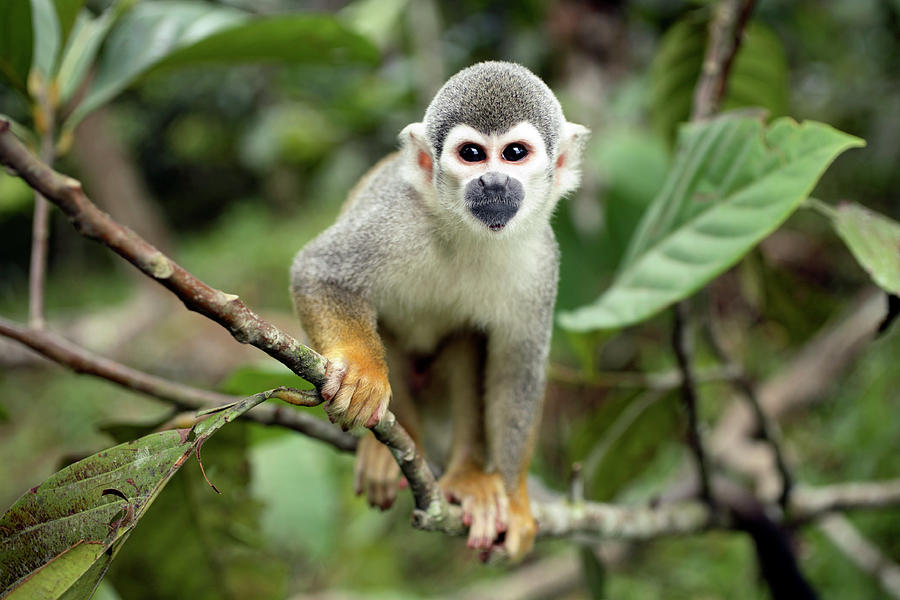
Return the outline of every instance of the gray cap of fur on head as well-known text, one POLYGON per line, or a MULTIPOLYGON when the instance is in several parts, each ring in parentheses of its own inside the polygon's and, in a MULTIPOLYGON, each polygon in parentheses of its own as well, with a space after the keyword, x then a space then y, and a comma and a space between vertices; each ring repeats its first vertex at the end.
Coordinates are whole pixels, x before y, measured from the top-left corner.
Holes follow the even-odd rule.
POLYGON ((501 133, 521 122, 528 122, 535 126, 545 141, 548 154, 552 156, 558 142, 559 133, 564 122, 562 110, 555 96, 545 83, 524 66, 508 62, 483 62, 471 66, 459 72, 448 80, 437 93, 426 111, 424 120, 427 139, 434 149, 437 157, 441 155, 445 139, 451 128, 458 124, 466 124, 485 134, 501 133))

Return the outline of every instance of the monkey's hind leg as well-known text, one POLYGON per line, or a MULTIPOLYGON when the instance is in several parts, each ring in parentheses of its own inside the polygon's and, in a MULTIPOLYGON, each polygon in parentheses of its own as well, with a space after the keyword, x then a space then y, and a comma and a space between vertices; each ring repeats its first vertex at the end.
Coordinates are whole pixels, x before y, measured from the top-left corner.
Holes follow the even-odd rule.
POLYGON ((485 354, 485 339, 475 334, 451 339, 435 365, 435 374, 443 385, 448 400, 452 402, 453 418, 453 438, 447 470, 438 483, 450 500, 462 506, 464 523, 469 526, 468 546, 484 550, 491 548, 499 534, 505 531, 508 521, 508 501, 503 481, 499 474, 486 472, 485 447, 483 381, 485 354))
MULTIPOLYGON (((357 495, 365 494, 367 501, 371 506, 386 510, 395 502, 397 490, 402 482, 400 469, 388 448, 377 440, 371 432, 367 431, 360 439, 356 454, 354 473, 354 487, 357 495)), ((410 434, 416 443, 420 442, 420 427, 418 415, 413 404, 408 382, 409 376, 408 362, 402 352, 396 349, 387 335, 383 338, 389 370, 389 376, 392 393, 390 408, 400 423, 410 434)))

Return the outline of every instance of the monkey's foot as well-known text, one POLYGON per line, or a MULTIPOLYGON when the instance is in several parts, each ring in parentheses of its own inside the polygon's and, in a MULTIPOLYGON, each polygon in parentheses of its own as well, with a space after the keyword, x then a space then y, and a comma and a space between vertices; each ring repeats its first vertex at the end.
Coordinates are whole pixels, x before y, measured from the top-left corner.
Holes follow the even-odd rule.
POLYGON ((491 548, 500 534, 507 530, 509 522, 509 503, 503 482, 499 474, 485 472, 480 468, 470 463, 460 467, 452 468, 440 479, 439 484, 450 501, 460 504, 463 510, 463 523, 469 526, 467 545, 472 548, 487 550, 491 548))
POLYGON ((384 511, 392 505, 396 497, 396 492, 401 483, 399 467, 387 447, 376 440, 373 434, 367 432, 360 440, 357 449, 354 476, 355 488, 357 495, 365 494, 368 502, 371 506, 380 508, 384 511))
POLYGON ((518 562, 532 549, 537 531, 537 525, 531 513, 529 500, 526 493, 518 497, 514 496, 510 499, 509 510, 509 522, 502 543, 499 547, 495 546, 491 553, 496 556, 483 556, 484 559, 490 562, 498 558, 504 561, 518 562))

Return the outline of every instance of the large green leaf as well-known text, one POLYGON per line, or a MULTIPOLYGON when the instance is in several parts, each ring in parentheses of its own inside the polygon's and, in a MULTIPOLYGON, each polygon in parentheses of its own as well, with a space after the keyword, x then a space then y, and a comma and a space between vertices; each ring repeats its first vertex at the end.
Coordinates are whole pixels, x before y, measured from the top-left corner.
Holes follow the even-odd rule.
MULTIPOLYGON (((673 138, 678 124, 689 119, 694 91, 701 72, 708 36, 708 11, 699 11, 690 14, 670 28, 663 38, 650 70, 651 111, 655 128, 669 139, 673 138)), ((773 116, 783 115, 787 107, 788 79, 788 66, 784 50, 776 35, 766 25, 752 21, 747 27, 729 73, 728 86, 720 108, 724 110, 743 107, 763 107, 773 116)))
POLYGON ((84 4, 84 0, 53 0, 59 22, 60 30, 60 41, 65 44, 77 18, 84 4))
POLYGON ((84 11, 79 14, 72 28, 71 35, 65 48, 57 75, 60 102, 65 103, 69 101, 81 86, 96 56, 105 37, 115 20, 116 7, 107 10, 96 18, 84 11))
POLYGON ((31 0, 33 27, 33 48, 32 71, 39 73, 42 82, 49 82, 54 72, 61 42, 60 24, 57 15, 56 8, 51 0, 31 0))
MULTIPOLYGON (((247 423, 236 423, 221 430, 202 446, 203 465, 209 478, 222 492, 221 496, 211 493, 196 461, 188 461, 165 487, 117 556, 104 580, 113 584, 122 597, 129 600, 155 600, 161 598, 182 598, 194 600, 213 600, 243 598, 258 600, 285 599, 287 565, 282 554, 272 552, 270 540, 260 522, 264 497, 250 492, 251 473, 255 478, 255 469, 248 467, 247 440, 250 430, 260 428, 247 423)), ((299 497, 283 497, 285 503, 303 502, 304 493, 312 488, 301 488, 299 497)), ((288 473, 285 483, 301 477, 303 473, 288 473)), ((281 526, 295 532, 298 528, 292 523, 282 522, 281 526)), ((282 489, 274 492, 274 496, 288 493, 282 489)), ((329 504, 326 510, 334 512, 334 504, 329 504)), ((287 438, 305 438, 298 434, 287 438)))
POLYGON ((612 286, 592 304, 559 316, 562 327, 579 331, 616 328, 634 324, 695 292, 733 264, 788 217, 807 196, 827 166, 845 149, 863 145, 863 141, 823 124, 808 121, 800 124, 783 117, 767 128, 758 118, 731 114, 706 122, 688 124, 682 128, 675 159, 663 188, 644 215, 627 250, 612 286))
POLYGON ((27 96, 27 78, 31 64, 33 48, 32 35, 32 14, 29 0, 5 0, 0 3, 0 76, 23 94, 27 96))
POLYGON ((367 40, 347 29, 331 16, 310 14, 257 17, 235 9, 198 2, 159 1, 139 4, 123 16, 113 29, 99 60, 96 71, 83 101, 66 123, 71 128, 87 114, 110 99, 150 70, 217 61, 229 62, 248 61, 275 61, 330 64, 371 63, 377 59, 377 52, 367 40))
POLYGON ((223 425, 266 399, 267 394, 256 394, 198 424, 192 430, 164 431, 95 454, 60 471, 22 496, 0 519, 0 595, 11 594, 10 598, 88 598, 122 543, 172 476, 203 443, 223 425))
POLYGON ((855 203, 843 203, 835 210, 827 210, 836 231, 860 264, 869 274, 877 285, 891 294, 900 295, 900 223, 886 217, 855 203))

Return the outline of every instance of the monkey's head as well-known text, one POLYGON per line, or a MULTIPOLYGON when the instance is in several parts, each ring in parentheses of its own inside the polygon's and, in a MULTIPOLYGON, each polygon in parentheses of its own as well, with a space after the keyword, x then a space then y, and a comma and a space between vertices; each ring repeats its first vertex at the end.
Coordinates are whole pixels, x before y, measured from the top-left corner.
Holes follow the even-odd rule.
POLYGON ((406 176, 435 210, 446 211, 471 229, 489 236, 508 236, 537 222, 546 222, 559 199, 578 186, 581 152, 589 133, 585 127, 566 121, 559 103, 550 89, 524 66, 504 62, 483 62, 458 72, 439 90, 426 111, 424 121, 407 126, 400 135, 404 156, 406 176))

